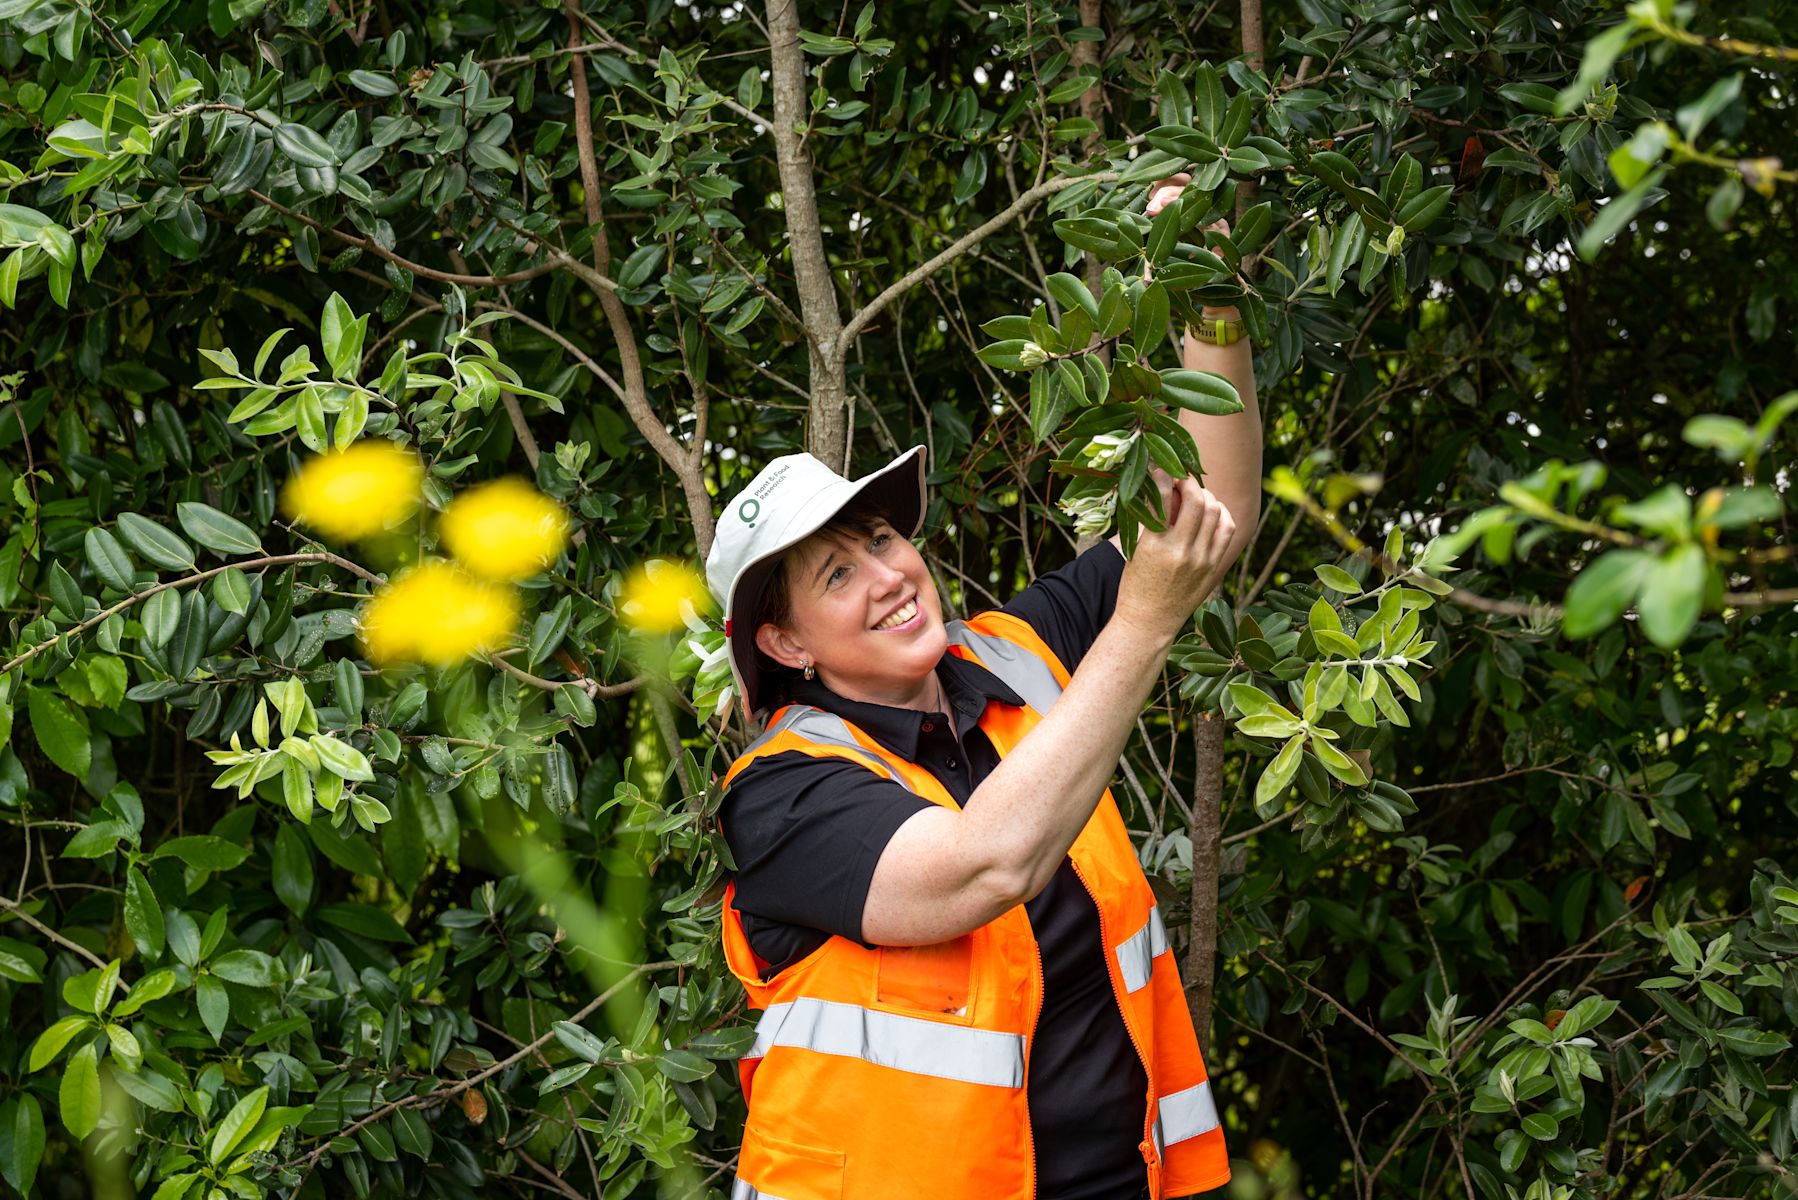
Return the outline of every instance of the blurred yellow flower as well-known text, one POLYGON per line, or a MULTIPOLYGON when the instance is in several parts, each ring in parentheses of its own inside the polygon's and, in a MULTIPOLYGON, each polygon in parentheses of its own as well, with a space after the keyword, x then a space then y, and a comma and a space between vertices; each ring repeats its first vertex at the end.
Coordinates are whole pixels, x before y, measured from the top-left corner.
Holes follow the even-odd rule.
POLYGON ((408 519, 418 506, 424 471, 415 455, 385 440, 368 440, 313 457, 288 479, 283 492, 282 509, 297 521, 332 539, 359 540, 388 530, 408 519))
POLYGON ((456 497, 443 513, 439 525, 444 545, 466 569, 488 578, 514 580, 534 575, 554 562, 566 543, 569 523, 563 508, 518 478, 505 478, 472 488, 456 497))
POLYGON ((626 578, 619 594, 618 612, 624 623, 636 630, 648 633, 666 633, 688 627, 690 620, 696 620, 698 611, 710 605, 710 594, 704 581, 694 569, 682 562, 653 558, 632 570, 626 578))
POLYGON ((499 646, 512 634, 519 620, 519 602, 511 589, 475 578, 451 564, 433 560, 403 572, 375 595, 361 617, 361 641, 369 659, 378 664, 415 661, 443 667, 499 646))

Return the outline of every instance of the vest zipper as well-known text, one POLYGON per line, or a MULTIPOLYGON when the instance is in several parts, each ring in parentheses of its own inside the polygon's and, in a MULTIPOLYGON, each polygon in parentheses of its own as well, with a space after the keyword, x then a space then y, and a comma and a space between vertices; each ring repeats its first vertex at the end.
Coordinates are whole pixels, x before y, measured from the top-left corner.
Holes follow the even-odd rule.
MULTIPOLYGON (((1145 1101, 1142 1150, 1148 1172, 1151 1200, 1161 1200, 1159 1152, 1154 1148, 1152 1105, 1155 1101, 1156 1091, 1153 1067, 1133 1026, 1124 994, 1120 990, 1120 983, 1117 971, 1113 969, 1113 954, 1107 925, 1105 909, 1088 883, 1078 861, 1070 855, 1069 860, 1077 877, 1093 902, 1101 929, 1101 947, 1107 974, 1121 1018, 1132 1046, 1143 1066, 1148 1089, 1145 1101)), ((1040 970, 1040 947, 1038 953, 1040 970)))

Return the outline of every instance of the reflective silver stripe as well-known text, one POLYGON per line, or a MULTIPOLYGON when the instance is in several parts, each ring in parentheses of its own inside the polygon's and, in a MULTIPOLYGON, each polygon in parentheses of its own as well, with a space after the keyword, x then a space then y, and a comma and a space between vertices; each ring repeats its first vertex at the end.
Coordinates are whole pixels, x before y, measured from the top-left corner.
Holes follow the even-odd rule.
POLYGON ((1064 690, 1049 665, 1027 650, 1001 638, 976 632, 959 620, 947 625, 948 643, 970 649, 988 670, 1011 688, 1032 708, 1040 714, 1047 714, 1064 690))
POLYGON ((842 718, 811 706, 794 704, 790 706, 782 717, 767 728, 763 734, 753 742, 745 753, 753 753, 782 733, 791 732, 813 743, 850 750, 866 765, 879 765, 882 772, 909 791, 913 790, 899 773, 891 770, 861 743, 856 740, 849 726, 842 718))
POLYGON ((1159 1099, 1154 1129, 1158 1149, 1199 1136, 1217 1128, 1220 1122, 1211 1090, 1207 1081, 1179 1092, 1163 1096, 1159 1099))
POLYGON ((744 1058, 760 1058, 776 1047, 804 1048, 820 1053, 851 1057, 896 1070, 988 1086, 1018 1088, 1024 1083, 1025 1040, 1022 1035, 958 1026, 872 1010, 851 1004, 805 998, 770 1006, 758 1023, 754 1044, 744 1058))
POLYGON ((1166 931, 1157 906, 1153 906, 1145 925, 1117 947, 1115 952, 1127 991, 1134 992, 1147 985, 1151 979, 1153 958, 1170 950, 1166 931))
POLYGON ((734 1182, 731 1194, 731 1200, 782 1200, 782 1198, 759 1190, 739 1177, 734 1182))

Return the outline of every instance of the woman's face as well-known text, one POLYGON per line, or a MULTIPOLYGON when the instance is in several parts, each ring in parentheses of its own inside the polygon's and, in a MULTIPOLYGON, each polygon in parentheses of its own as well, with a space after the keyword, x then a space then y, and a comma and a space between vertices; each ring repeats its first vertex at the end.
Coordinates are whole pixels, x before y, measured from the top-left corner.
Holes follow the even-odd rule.
POLYGON ((948 644, 936 588, 919 552, 884 521, 873 532, 823 531, 795 547, 785 563, 790 601, 788 618, 783 625, 764 624, 757 632, 758 645, 775 660, 798 669, 808 659, 828 688, 847 698, 904 707, 929 707, 936 694, 930 678, 948 644))

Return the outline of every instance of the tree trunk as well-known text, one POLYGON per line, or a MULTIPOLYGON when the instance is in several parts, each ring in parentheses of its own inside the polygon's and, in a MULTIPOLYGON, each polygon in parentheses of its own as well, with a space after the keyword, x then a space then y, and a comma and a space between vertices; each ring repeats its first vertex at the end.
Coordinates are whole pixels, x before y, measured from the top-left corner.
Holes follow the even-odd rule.
POLYGON ((1189 834, 1192 846, 1191 919, 1188 957, 1184 974, 1189 1008, 1203 1053, 1209 1054, 1210 1019, 1215 988, 1221 832, 1222 768, 1226 724, 1220 713, 1200 713, 1194 717, 1195 783, 1192 801, 1193 816, 1189 834))
POLYGON ((808 450, 833 468, 846 471, 851 412, 845 374, 846 355, 837 349, 842 321, 823 240, 816 199, 813 164, 806 141, 809 113, 804 55, 799 39, 797 0, 768 0, 767 11, 771 53, 771 91, 774 113, 772 132, 775 140, 790 253, 810 352, 808 450))
MULTIPOLYGON (((1262 0, 1240 0, 1240 23, 1242 50, 1246 62, 1251 69, 1261 71, 1264 65, 1264 36, 1262 0)), ((1246 179, 1238 183, 1236 213, 1237 218, 1255 204, 1258 197, 1258 183, 1252 179, 1246 179)))

